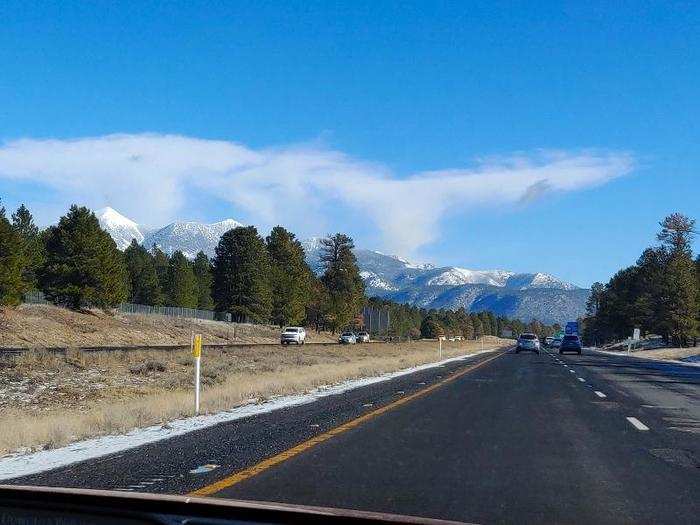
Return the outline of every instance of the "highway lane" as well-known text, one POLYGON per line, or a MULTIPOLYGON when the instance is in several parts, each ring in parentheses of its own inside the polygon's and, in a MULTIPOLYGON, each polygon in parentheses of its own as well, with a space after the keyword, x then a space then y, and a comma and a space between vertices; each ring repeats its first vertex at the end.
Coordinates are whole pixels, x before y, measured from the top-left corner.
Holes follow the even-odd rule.
MULTIPOLYGON (((672 429, 662 418, 647 414, 646 401, 624 387, 626 371, 641 366, 616 357, 587 354, 580 356, 508 354, 412 402, 401 406, 230 487, 219 490, 216 496, 356 508, 485 523, 698 523, 700 484, 698 437, 695 433, 672 429), (641 423, 647 430, 640 430, 629 418, 641 423)), ((674 378, 682 377, 685 386, 697 394, 700 381, 696 370, 670 370, 674 378)), ((665 385, 650 388, 667 388, 663 367, 653 371, 665 385)))
POLYGON ((289 407, 221 424, 136 448, 40 473, 16 478, 3 483, 121 490, 125 491, 182 494, 195 490, 274 455, 397 400, 432 386, 460 371, 490 358, 491 353, 468 357, 465 361, 453 361, 442 365, 319 399, 310 403, 289 407))
POLYGON ((362 509, 488 523, 558 522, 563 523, 697 523, 700 488, 700 441, 697 426, 700 368, 644 361, 586 351, 583 356, 551 354, 505 354, 486 363, 487 355, 344 393, 304 405, 225 424, 119 454, 20 479, 13 482, 172 493, 202 490, 215 496, 362 509), (216 469, 197 472, 197 466, 217 465, 216 469))

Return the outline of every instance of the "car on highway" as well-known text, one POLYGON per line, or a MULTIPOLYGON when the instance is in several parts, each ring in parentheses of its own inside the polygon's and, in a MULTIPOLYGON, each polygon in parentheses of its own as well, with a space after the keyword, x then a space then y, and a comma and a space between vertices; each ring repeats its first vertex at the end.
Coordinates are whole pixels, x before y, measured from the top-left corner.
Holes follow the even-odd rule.
POLYGON ((357 333, 357 342, 360 343, 365 343, 370 342, 370 336, 368 332, 364 331, 361 331, 357 333))
POLYGON ((350 331, 345 331, 339 336, 338 341, 341 344, 356 344, 357 342, 357 335, 350 331))
POLYGON ((561 338, 557 337, 555 337, 552 341, 550 347, 553 348, 559 348, 561 344, 562 340, 561 338))
POLYGON ((559 353, 562 354, 565 352, 575 352, 581 355, 582 351, 582 344, 580 339, 578 335, 565 335, 561 341, 559 348, 559 353))
POLYGON ((549 336, 547 337, 546 337, 544 341, 545 347, 550 348, 554 340, 554 337, 549 336))
POLYGON ((280 339, 282 345, 288 345, 292 343, 299 345, 305 344, 306 333, 304 327, 285 327, 281 334, 280 339))
POLYGON ((523 351, 531 351, 539 354, 540 348, 540 343, 538 338, 535 334, 531 333, 524 333, 519 336, 517 342, 516 349, 516 353, 523 351))

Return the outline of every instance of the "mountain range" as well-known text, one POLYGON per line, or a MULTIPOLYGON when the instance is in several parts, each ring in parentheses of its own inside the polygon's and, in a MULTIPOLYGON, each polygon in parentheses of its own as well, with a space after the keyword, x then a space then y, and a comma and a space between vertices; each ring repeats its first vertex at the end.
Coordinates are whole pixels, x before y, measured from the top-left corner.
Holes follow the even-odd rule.
MULTIPOLYGON (((470 311, 490 310, 496 314, 528 321, 534 319, 547 323, 564 323, 578 318, 584 313, 589 291, 545 273, 519 273, 503 270, 473 270, 452 266, 436 266, 432 264, 415 264, 399 257, 357 247, 355 253, 368 295, 381 297, 426 308, 464 308, 470 311)), ((174 222, 159 229, 146 229, 111 208, 104 208, 96 212, 101 226, 113 237, 119 249, 125 249, 133 239, 149 248, 155 245, 170 255, 178 249, 191 259, 201 250, 211 257, 221 235, 228 230, 243 224, 232 219, 209 224, 194 222, 174 222)), ((320 237, 302 240, 309 266, 317 273, 321 273, 320 256, 321 248, 320 237)))

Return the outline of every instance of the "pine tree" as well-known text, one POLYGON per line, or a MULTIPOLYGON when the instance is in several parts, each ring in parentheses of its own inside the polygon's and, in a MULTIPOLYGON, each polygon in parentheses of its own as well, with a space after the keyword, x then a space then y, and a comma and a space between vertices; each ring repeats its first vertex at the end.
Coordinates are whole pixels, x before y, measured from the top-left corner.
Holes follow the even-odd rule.
POLYGON ((271 262, 270 278, 273 292, 272 315, 273 321, 280 326, 298 324, 304 319, 311 289, 313 275, 305 260, 304 248, 294 235, 281 226, 276 226, 266 239, 266 243, 271 262))
POLYGON ((657 235, 657 239, 662 242, 663 245, 667 247, 672 254, 677 255, 683 253, 689 255, 691 254, 691 244, 693 236, 696 234, 695 225, 695 221, 680 213, 673 213, 660 222, 661 230, 657 235))
POLYGON ((352 239, 346 235, 338 233, 321 240, 322 248, 320 259, 325 271, 321 279, 328 292, 329 304, 327 318, 333 332, 348 326, 360 311, 364 297, 364 284, 359 274, 359 270, 353 250, 354 246, 352 239))
POLYGON ((429 339, 435 339, 439 337, 444 335, 445 332, 439 321, 431 316, 425 318, 421 324, 420 329, 421 337, 429 339))
POLYGON ((181 251, 177 250, 173 254, 170 259, 168 274, 169 289, 167 299, 168 305, 186 308, 196 308, 198 303, 198 289, 196 280, 191 263, 187 259, 181 251))
POLYGON ((490 324, 490 320, 487 312, 483 311, 478 314, 478 316, 482 325, 482 335, 491 335, 492 329, 490 324))
POLYGON ((478 339, 484 335, 484 327, 481 319, 479 315, 471 314, 470 318, 471 317, 474 329, 474 337, 478 339))
POLYGON ((23 253, 22 239, 6 218, 4 208, 0 205, 0 306, 13 306, 19 304, 28 287, 24 278, 25 264, 23 253))
POLYGON ((163 296, 154 261, 154 257, 142 246, 134 239, 124 252, 124 256, 125 262, 129 276, 130 287, 129 296, 129 301, 136 304, 153 305, 159 305, 163 303, 163 296))
POLYGON ((151 249, 151 253, 163 300, 164 302, 170 293, 169 271, 170 263, 170 257, 154 244, 151 249))
POLYGON ((269 278, 270 268, 269 256, 263 240, 254 226, 233 228, 222 235, 217 247, 214 262, 214 278, 213 297, 216 310, 231 313, 234 320, 239 321, 251 320, 264 322, 269 321, 272 309, 272 292, 269 278))
POLYGON ((692 256, 691 247, 692 239, 695 234, 695 221, 679 213, 675 213, 666 217, 660 224, 662 229, 657 236, 669 254, 668 261, 660 278, 660 309, 657 305, 658 324, 664 333, 676 344, 686 346, 689 338, 697 335, 697 307, 698 283, 696 271, 692 256))
POLYGON ((12 226, 19 236, 21 241, 21 253, 23 260, 23 279, 29 288, 37 288, 37 271, 43 262, 44 256, 43 242, 38 228, 34 223, 32 215, 23 203, 12 216, 12 226))
POLYGON ((197 308, 205 310, 209 310, 213 309, 214 305, 212 297, 212 289, 213 281, 212 266, 210 260, 204 252, 200 251, 195 258, 193 265, 193 269, 197 285, 198 297, 197 304, 197 308))
POLYGON ((39 282, 47 298, 55 303, 75 309, 87 308, 96 306, 104 309, 115 306, 126 299, 128 277, 122 254, 109 234, 100 228, 98 220, 89 209, 73 205, 66 216, 61 217, 58 225, 50 227, 46 234, 45 244, 46 256, 45 261, 39 273, 39 282))

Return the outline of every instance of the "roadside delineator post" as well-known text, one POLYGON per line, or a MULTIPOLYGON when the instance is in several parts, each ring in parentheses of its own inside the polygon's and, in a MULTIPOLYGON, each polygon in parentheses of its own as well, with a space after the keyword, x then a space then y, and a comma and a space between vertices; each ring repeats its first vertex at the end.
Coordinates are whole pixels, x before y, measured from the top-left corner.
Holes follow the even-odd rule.
POLYGON ((438 336, 439 344, 439 360, 442 360, 442 342, 445 338, 445 336, 438 336))
POLYGON ((202 338, 201 334, 197 334, 192 337, 191 349, 192 347, 192 354, 195 360, 194 372, 195 394, 195 415, 199 415, 200 393, 200 367, 202 344, 202 338))

